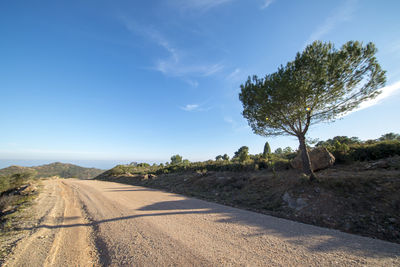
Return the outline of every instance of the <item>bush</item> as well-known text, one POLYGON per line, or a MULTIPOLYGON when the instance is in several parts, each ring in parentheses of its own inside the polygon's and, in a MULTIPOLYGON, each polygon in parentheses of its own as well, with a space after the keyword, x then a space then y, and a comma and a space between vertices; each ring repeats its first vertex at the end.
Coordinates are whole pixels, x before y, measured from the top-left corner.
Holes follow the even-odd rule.
POLYGON ((24 173, 19 173, 11 175, 4 176, 0 176, 0 195, 4 192, 14 189, 19 187, 25 183, 29 180, 34 178, 33 174, 28 172, 24 173))
POLYGON ((281 159, 280 160, 276 160, 273 165, 275 170, 287 170, 291 168, 289 160, 281 159))
POLYGON ((396 155, 400 155, 400 141, 383 141, 378 143, 365 145, 359 145, 351 147, 349 152, 349 156, 352 160, 356 161, 360 161, 375 160, 391 157, 396 155))
POLYGON ((325 142, 319 142, 318 146, 322 146, 326 148, 333 154, 335 158, 337 163, 346 163, 356 161, 360 161, 377 160, 390 157, 397 155, 400 155, 400 141, 396 140, 389 140, 383 141, 369 140, 363 143, 357 142, 350 144, 346 143, 342 143, 338 140, 331 141, 331 139, 325 142))

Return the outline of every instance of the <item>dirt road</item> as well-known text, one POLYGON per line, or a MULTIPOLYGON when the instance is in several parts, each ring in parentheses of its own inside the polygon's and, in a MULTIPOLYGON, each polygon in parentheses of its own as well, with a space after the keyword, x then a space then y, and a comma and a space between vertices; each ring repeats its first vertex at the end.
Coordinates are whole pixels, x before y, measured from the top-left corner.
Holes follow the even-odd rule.
POLYGON ((30 228, 31 234, 26 240, 22 240, 6 262, 4 266, 91 266, 95 265, 116 266, 217 266, 225 265, 262 266, 400 266, 400 245, 392 243, 352 235, 246 211, 146 188, 99 181, 71 180, 50 180, 45 182, 45 189, 38 200, 38 212, 44 213, 38 225, 30 228))

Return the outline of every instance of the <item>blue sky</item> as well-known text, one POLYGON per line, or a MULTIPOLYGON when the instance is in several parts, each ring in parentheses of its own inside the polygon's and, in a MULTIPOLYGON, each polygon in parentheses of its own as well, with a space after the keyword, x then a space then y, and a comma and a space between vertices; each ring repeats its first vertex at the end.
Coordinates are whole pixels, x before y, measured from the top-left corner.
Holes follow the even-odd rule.
POLYGON ((239 87, 250 74, 262 76, 277 70, 278 66, 292 60, 297 52, 314 40, 331 41, 338 47, 350 40, 375 43, 379 51, 376 58, 387 73, 387 86, 379 99, 334 123, 317 125, 311 128, 309 137, 324 140, 337 135, 357 136, 363 139, 374 139, 388 132, 400 132, 399 116, 400 88, 400 1, 346 1, 223 0, 83 1, 0 1, 0 90, 2 101, 0 108, 0 165, 45 163, 54 161, 79 162, 85 165, 107 168, 118 162, 142 161, 164 162, 177 153, 190 160, 205 160, 226 153, 231 156, 240 146, 247 145, 252 153, 260 153, 267 139, 273 148, 290 146, 297 149, 297 140, 291 137, 264 138, 253 134, 241 114, 242 107, 238 97, 239 87))

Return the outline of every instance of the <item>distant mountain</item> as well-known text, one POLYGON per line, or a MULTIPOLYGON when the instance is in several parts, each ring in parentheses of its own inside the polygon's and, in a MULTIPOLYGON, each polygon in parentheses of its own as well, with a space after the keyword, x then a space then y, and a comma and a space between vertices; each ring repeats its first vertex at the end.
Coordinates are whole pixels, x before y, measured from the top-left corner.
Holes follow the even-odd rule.
POLYGON ((62 178, 75 178, 88 179, 93 178, 104 172, 104 170, 93 168, 87 168, 71 164, 56 162, 54 163, 33 167, 11 166, 6 168, 0 169, 0 175, 11 175, 17 173, 22 173, 27 172, 34 173, 38 177, 45 177, 58 176, 62 178))

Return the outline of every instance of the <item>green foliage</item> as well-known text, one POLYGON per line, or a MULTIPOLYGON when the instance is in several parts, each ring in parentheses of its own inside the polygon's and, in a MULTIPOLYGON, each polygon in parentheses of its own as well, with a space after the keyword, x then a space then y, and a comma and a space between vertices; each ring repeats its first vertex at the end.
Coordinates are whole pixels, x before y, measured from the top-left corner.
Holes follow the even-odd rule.
POLYGON ((382 141, 378 143, 365 145, 358 145, 351 147, 348 153, 349 157, 354 161, 358 161, 375 160, 386 158, 397 155, 400 155, 400 141, 395 140, 393 141, 382 141))
POLYGON ((293 151, 291 147, 287 147, 283 149, 283 153, 286 154, 294 153, 293 152, 293 151))
POLYGON ((177 155, 172 156, 171 159, 171 163, 172 165, 176 165, 182 163, 182 156, 181 156, 177 154, 177 155))
POLYGON ((34 179, 35 175, 31 172, 26 172, 24 173, 17 173, 10 175, 1 175, 0 178, 0 194, 11 189, 17 188, 19 187, 29 180, 34 179))
POLYGON ((400 141, 396 140, 378 141, 386 139, 381 137, 377 140, 370 140, 363 142, 356 137, 349 138, 344 136, 337 136, 329 140, 324 141, 320 141, 317 145, 319 147, 324 147, 328 149, 336 158, 336 162, 341 163, 356 161, 361 161, 376 160, 385 158, 397 155, 400 155, 400 141))
POLYGON ((246 146, 242 146, 239 150, 235 152, 234 157, 233 156, 232 160, 236 160, 242 163, 250 159, 250 157, 248 153, 249 152, 249 148, 246 146))
POLYGON ((347 42, 338 50, 330 43, 324 43, 316 41, 306 47, 302 53, 297 53, 295 59, 284 66, 279 67, 277 71, 262 78, 254 76, 241 85, 241 90, 239 98, 243 105, 243 115, 247 120, 254 133, 264 136, 285 135, 295 136, 299 139, 304 171, 311 179, 315 179, 307 151, 305 138, 310 125, 325 121, 332 121, 344 114, 355 109, 364 101, 375 98, 380 92, 379 90, 386 82, 385 72, 381 68, 375 57, 377 50, 373 44, 369 43, 364 46, 360 42, 354 41, 347 42))
POLYGON ((342 144, 350 145, 359 144, 361 143, 361 140, 357 137, 338 136, 335 136, 334 138, 326 140, 327 141, 321 141, 316 144, 317 148, 319 146, 325 146, 323 147, 330 146, 337 144, 337 143, 342 144))
POLYGON ((269 158, 271 153, 271 149, 269 144, 270 143, 266 142, 264 147, 263 156, 264 159, 268 159, 269 158))
POLYGON ((381 136, 378 140, 381 141, 391 141, 396 140, 400 141, 400 135, 392 132, 390 133, 388 133, 381 136))
POLYGON ((334 48, 333 44, 317 41, 307 46, 303 52, 297 54, 295 60, 287 63, 286 66, 281 66, 277 72, 266 75, 264 79, 260 79, 256 76, 249 77, 246 83, 242 85, 239 97, 243 105, 243 115, 248 121, 254 133, 265 136, 287 134, 297 136, 306 134, 309 125, 324 121, 331 121, 339 116, 356 108, 363 101, 374 98, 381 92, 377 90, 385 84, 385 73, 379 65, 375 57, 377 50, 372 42, 364 46, 360 42, 354 41, 347 42, 338 50, 334 48))
POLYGON ((140 168, 139 166, 139 168, 134 165, 117 165, 109 171, 111 176, 129 175, 129 174, 134 172, 136 170, 140 168))
POLYGON ((146 163, 140 163, 136 165, 136 167, 141 168, 151 167, 150 166, 150 164, 146 163))
POLYGON ((271 169, 275 166, 279 169, 290 169, 289 160, 277 157, 272 154, 270 162, 263 158, 261 154, 253 155, 246 160, 240 163, 239 158, 232 161, 224 160, 218 160, 214 161, 210 160, 202 162, 194 162, 184 161, 180 164, 171 165, 165 165, 161 164, 157 166, 142 167, 127 165, 118 165, 97 177, 102 180, 102 177, 111 177, 126 176, 152 174, 157 175, 171 173, 188 172, 206 173, 209 171, 228 171, 239 172, 254 171, 266 169, 271 169))
MULTIPOLYGON (((179 164, 156 164, 150 165, 145 163, 141 163, 134 165, 118 165, 97 178, 110 177, 139 175, 152 174, 157 175, 170 173, 189 172, 204 174, 211 171, 230 171, 239 172, 263 170, 285 170, 290 168, 289 161, 296 157, 298 152, 294 151, 288 146, 284 149, 278 148, 275 153, 271 153, 269 158, 265 160, 264 154, 248 155, 248 147, 244 146, 237 150, 231 162, 227 154, 217 156, 215 161, 209 160, 202 162, 191 162, 185 159, 179 164)), ((375 141, 372 143, 360 141, 357 137, 349 137, 338 136, 326 141, 319 142, 318 146, 326 147, 336 158, 336 162, 340 163, 342 162, 372 160, 380 159, 396 155, 400 155, 400 141, 375 141)))
POLYGON ((277 148, 274 152, 274 154, 281 155, 283 154, 283 152, 282 148, 278 147, 280 148, 277 148))

